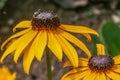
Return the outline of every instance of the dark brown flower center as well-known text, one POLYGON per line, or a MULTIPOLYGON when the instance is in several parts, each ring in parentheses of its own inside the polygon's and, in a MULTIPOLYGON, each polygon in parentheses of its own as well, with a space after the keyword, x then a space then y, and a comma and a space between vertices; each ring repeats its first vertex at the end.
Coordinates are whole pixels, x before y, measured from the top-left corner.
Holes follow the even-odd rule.
POLYGON ((105 55, 100 55, 92 57, 89 61, 89 65, 90 69, 99 71, 103 70, 107 70, 111 68, 114 64, 114 63, 113 59, 109 56, 105 55))
POLYGON ((50 12, 40 12, 39 10, 33 14, 32 23, 31 22, 33 29, 41 30, 39 29, 56 29, 59 25, 60 27, 60 20, 59 19, 54 13, 50 12))

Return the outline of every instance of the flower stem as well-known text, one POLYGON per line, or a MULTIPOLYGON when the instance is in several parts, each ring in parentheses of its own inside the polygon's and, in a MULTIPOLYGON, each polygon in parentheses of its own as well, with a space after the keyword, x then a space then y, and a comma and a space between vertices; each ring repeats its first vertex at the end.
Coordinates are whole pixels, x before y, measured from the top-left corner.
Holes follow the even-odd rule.
POLYGON ((47 67, 47 71, 48 75, 47 73, 48 77, 48 80, 52 80, 52 75, 51 66, 50 53, 48 48, 46 48, 46 59, 47 67))

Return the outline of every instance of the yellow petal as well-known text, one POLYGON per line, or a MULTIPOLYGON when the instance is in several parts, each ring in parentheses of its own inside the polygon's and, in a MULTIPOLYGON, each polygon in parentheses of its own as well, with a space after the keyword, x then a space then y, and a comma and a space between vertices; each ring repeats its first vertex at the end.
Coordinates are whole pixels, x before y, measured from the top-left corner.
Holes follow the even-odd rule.
POLYGON ((59 43, 52 32, 48 32, 48 44, 47 45, 48 47, 54 54, 58 59, 60 61, 62 61, 63 54, 62 53, 62 49, 59 43))
POLYGON ((30 31, 30 29, 26 29, 26 30, 21 31, 15 34, 10 37, 5 41, 3 43, 1 46, 1 49, 2 51, 4 47, 11 39, 16 38, 20 36, 21 36, 29 31, 30 31))
POLYGON ((61 80, 72 80, 69 76, 75 73, 76 71, 77 73, 76 69, 72 69, 72 70, 68 72, 64 75, 62 76, 61 80))
POLYGON ((16 75, 17 73, 15 71, 12 75, 12 79, 10 80, 15 80, 16 79, 16 75))
POLYGON ((84 70, 89 70, 89 69, 88 65, 87 67, 81 67, 73 68, 77 71, 76 72, 86 71, 84 70))
POLYGON ((61 46, 65 54, 71 62, 71 63, 74 67, 78 67, 78 55, 74 47, 66 40, 61 36, 59 35, 58 37, 58 33, 57 35, 55 35, 61 46))
POLYGON ((63 37, 76 45, 87 54, 88 57, 91 57, 91 54, 87 47, 83 42, 72 35, 64 31, 59 29, 59 31, 57 31, 61 33, 58 33, 59 35, 63 36, 63 37))
MULTIPOLYGON (((34 53, 31 52, 33 50, 29 48, 29 46, 27 46, 27 48, 25 49, 24 56, 23 56, 23 67, 26 74, 29 74, 29 71, 31 64, 34 58, 34 53)), ((30 45, 31 46, 31 45, 30 45)))
POLYGON ((106 76, 106 80, 112 80, 110 78, 106 76))
POLYGON ((67 61, 65 62, 63 67, 65 68, 66 67, 72 66, 71 62, 69 61, 67 61))
POLYGON ((67 31, 77 33, 86 33, 93 34, 98 36, 99 34, 94 30, 85 26, 78 26, 66 25, 61 25, 60 28, 67 31))
POLYGON ((120 64, 120 55, 118 55, 114 57, 113 58, 115 64, 120 64))
MULTIPOLYGON (((81 66, 88 66, 88 61, 83 60, 79 58, 78 64, 79 68, 81 66)), ((72 66, 72 65, 70 61, 67 61, 64 63, 64 67, 72 66)))
POLYGON ((79 66, 88 66, 88 62, 84 61, 79 59, 79 64, 78 62, 79 66))
POLYGON ((95 79, 97 75, 95 72, 91 72, 89 69, 89 71, 85 77, 84 76, 83 80, 95 80, 95 79))
POLYGON ((45 31, 40 31, 34 40, 32 44, 33 48, 30 49, 34 49, 33 50, 35 54, 35 58, 36 57, 38 61, 41 61, 41 59, 43 55, 47 42, 47 32, 45 31))
POLYGON ((32 28, 31 23, 31 21, 29 20, 25 20, 27 21, 22 21, 16 25, 13 29, 13 32, 17 31, 16 30, 16 28, 32 28))
POLYGON ((105 49, 103 44, 96 44, 97 50, 97 54, 100 55, 105 55, 105 49))
POLYGON ((32 30, 30 31, 21 37, 19 39, 19 45, 18 43, 17 48, 14 55, 14 60, 16 64, 17 62, 17 61, 20 55, 27 45, 33 40, 37 33, 37 31, 34 31, 32 30))
POLYGON ((72 69, 72 70, 68 72, 64 75, 63 76, 61 79, 62 80, 81 80, 81 78, 82 78, 89 72, 87 67, 82 68, 72 69), (79 69, 79 70, 78 71, 78 69, 79 69))
POLYGON ((113 80, 120 80, 120 74, 110 71, 108 71, 104 73, 106 74, 106 75, 113 80))
POLYGON ((87 41, 91 41, 91 37, 90 34, 85 33, 81 34, 89 40, 87 41))
POLYGON ((99 76, 98 80, 107 80, 106 76, 107 77, 103 72, 102 72, 97 75, 99 76))
POLYGON ((112 71, 116 72, 120 74, 120 65, 114 65, 112 71))
MULTIPOLYGON (((85 70, 87 71, 80 72, 78 73, 80 74, 76 75, 74 80, 83 80, 83 77, 85 77, 89 74, 89 70, 85 70)), ((91 77, 90 80, 92 80, 91 77)), ((89 80, 89 79, 88 78, 88 80, 89 80)), ((95 79, 94 78, 94 80, 95 80, 95 79)))
POLYGON ((80 60, 88 62, 89 60, 89 58, 79 58, 79 61, 82 61, 80 60))

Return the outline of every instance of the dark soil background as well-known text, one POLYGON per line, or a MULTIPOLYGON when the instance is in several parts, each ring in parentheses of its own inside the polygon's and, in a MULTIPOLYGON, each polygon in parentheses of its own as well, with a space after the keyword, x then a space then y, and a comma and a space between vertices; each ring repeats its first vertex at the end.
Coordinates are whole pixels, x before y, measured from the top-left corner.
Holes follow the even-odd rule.
MULTIPOLYGON (((1 37, 0 44, 6 39, 13 34, 12 29, 17 23, 23 20, 29 20, 31 19, 33 14, 36 10, 40 9, 43 11, 52 11, 54 12, 60 17, 61 23, 65 24, 78 25, 82 25, 87 26, 96 30, 99 32, 99 28, 100 29, 102 24, 107 21, 113 21, 117 23, 120 23, 120 0, 7 0, 5 5, 0 11, 0 35, 1 37)), ((44 56, 41 62, 38 62, 35 58, 31 66, 30 74, 28 75, 25 74, 23 70, 22 63, 22 58, 19 59, 19 63, 17 64, 14 63, 11 55, 6 58, 4 62, 4 64, 0 64, 0 67, 6 66, 7 67, 13 72, 17 72, 17 79, 15 80, 47 80, 46 62, 45 55, 44 53, 44 56)), ((60 80, 61 76, 67 71, 67 69, 63 69, 63 64, 64 63, 59 63, 55 56, 52 54, 51 53, 51 57, 53 76, 53 80, 60 80)), ((86 40, 83 36, 77 35, 75 35, 79 38, 84 42, 86 43, 89 48, 90 50, 91 48, 91 43, 86 40)), ((77 50, 80 56, 81 57, 85 56, 83 52, 76 47, 77 50)), ((3 53, 3 52, 2 50, 0 53, 0 57, 3 53)), ((63 59, 63 62, 66 60, 67 59, 63 59)), ((66 58, 65 56, 64 58, 66 58)))

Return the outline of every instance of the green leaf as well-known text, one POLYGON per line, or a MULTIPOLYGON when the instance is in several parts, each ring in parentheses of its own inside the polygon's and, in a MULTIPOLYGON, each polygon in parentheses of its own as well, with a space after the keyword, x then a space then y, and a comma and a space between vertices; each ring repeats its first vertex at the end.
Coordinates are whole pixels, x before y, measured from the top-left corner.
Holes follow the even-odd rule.
POLYGON ((103 38, 107 48, 108 52, 108 54, 112 55, 110 56, 115 56, 119 54, 120 54, 120 29, 119 25, 113 22, 105 22, 107 23, 103 24, 101 33, 102 33, 103 38))
POLYGON ((0 0, 0 9, 2 9, 4 7, 6 0, 0 0))

